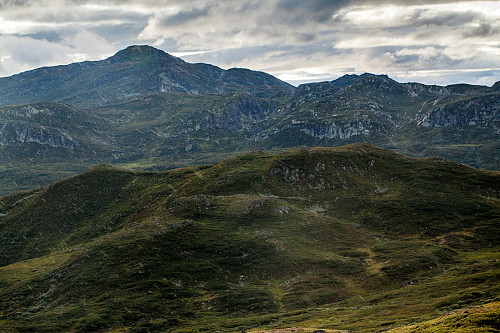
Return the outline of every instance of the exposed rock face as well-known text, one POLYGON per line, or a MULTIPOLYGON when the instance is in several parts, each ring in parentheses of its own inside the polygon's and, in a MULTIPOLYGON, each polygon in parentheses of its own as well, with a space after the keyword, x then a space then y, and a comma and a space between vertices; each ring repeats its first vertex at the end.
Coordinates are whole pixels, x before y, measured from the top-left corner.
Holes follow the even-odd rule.
POLYGON ((371 125, 365 122, 364 124, 363 121, 354 121, 353 123, 349 123, 343 126, 339 126, 334 123, 327 125, 321 125, 310 128, 305 128, 301 129, 301 131, 313 137, 320 139, 326 138, 331 139, 346 139, 350 138, 354 136, 363 135, 367 135, 371 132, 366 128, 371 125))
POLYGON ((266 200, 264 199, 257 199, 259 200, 252 201, 248 206, 244 208, 243 213, 244 214, 250 214, 255 210, 258 208, 263 206, 266 202, 266 200))
POLYGON ((181 127, 182 130, 187 132, 211 129, 218 129, 226 131, 235 131, 250 128, 266 117, 272 110, 262 106, 257 99, 247 96, 239 98, 235 100, 230 100, 227 104, 223 105, 218 109, 202 110, 198 116, 192 117, 185 122, 181 127))
POLYGON ((5 123, 0 130, 0 145, 6 145, 18 143, 36 143, 44 145, 49 145, 53 147, 69 147, 71 148, 78 145, 78 142, 74 140, 67 134, 55 129, 48 129, 41 127, 33 127, 26 123, 5 123))
POLYGON ((193 221, 189 220, 183 220, 172 224, 171 227, 173 229, 184 229, 195 225, 195 223, 193 221))
POLYGON ((427 127, 444 127, 465 125, 486 127, 493 126, 500 121, 500 94, 490 94, 486 96, 476 97, 466 100, 462 100, 437 106, 426 112, 419 114, 416 118, 418 126, 427 127))
MULTIPOLYGON (((0 109, 0 145, 6 146, 24 144, 38 144, 42 146, 46 146, 72 149, 81 146, 83 142, 91 142, 94 138, 93 133, 97 130, 100 125, 100 121, 95 116, 76 109, 69 105, 61 103, 38 103, 22 106, 18 106, 4 107, 0 109)), ((102 137, 101 142, 106 141, 102 137)))
POLYGON ((274 135, 279 135, 284 132, 295 131, 299 131, 311 137, 318 139, 339 139, 341 140, 348 139, 355 136, 369 135, 372 124, 364 119, 357 120, 356 119, 346 124, 333 122, 329 123, 311 124, 305 122, 297 121, 282 127, 280 129, 274 128, 264 132, 260 133, 256 137, 255 141, 262 141, 274 135))
POLYGON ((280 175, 285 182, 292 186, 295 190, 300 191, 308 191, 312 190, 317 192, 336 188, 336 185, 331 181, 330 177, 326 177, 320 172, 309 172, 306 170, 281 163, 276 163, 271 169, 270 173, 273 175, 280 175))
MULTIPOLYGON (((347 75, 334 81, 306 84, 299 86, 290 100, 281 112, 281 119, 267 129, 256 134, 255 141, 271 146, 273 142, 282 146, 319 144, 325 145, 356 141, 378 142, 397 141, 403 142, 414 135, 425 137, 424 130, 436 128, 449 128, 448 132, 436 133, 441 143, 464 140, 479 137, 494 141, 499 132, 498 127, 499 118, 500 96, 494 87, 475 86, 462 84, 443 87, 426 85, 415 83, 400 84, 384 75, 363 74, 363 75, 347 75), (459 127, 462 134, 456 135, 451 132, 455 127, 459 127)), ((419 145, 420 139, 416 139, 415 145, 419 145)))

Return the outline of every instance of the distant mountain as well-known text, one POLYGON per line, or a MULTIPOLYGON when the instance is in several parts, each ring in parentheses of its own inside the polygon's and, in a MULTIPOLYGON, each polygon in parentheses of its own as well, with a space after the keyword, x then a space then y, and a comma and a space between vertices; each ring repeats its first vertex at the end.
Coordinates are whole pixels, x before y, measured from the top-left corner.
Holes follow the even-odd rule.
POLYGON ((500 83, 492 87, 457 84, 444 87, 410 83, 399 83, 384 75, 365 74, 344 76, 332 81, 291 86, 267 74, 246 69, 223 69, 207 64, 191 64, 149 46, 132 46, 105 60, 43 68, 0 79, 0 132, 0 193, 31 189, 84 170, 98 163, 105 163, 141 169, 154 170, 215 162, 225 157, 254 150, 275 150, 307 146, 338 146, 354 142, 365 142, 417 157, 441 156, 479 168, 500 170, 500 83))
POLYGON ((243 91, 248 91, 268 97, 281 93, 291 92, 294 87, 265 73, 235 68, 227 70, 208 64, 189 64, 160 50, 147 46, 130 46, 107 59, 100 61, 89 61, 67 65, 41 68, 0 79, 0 105, 13 104, 23 104, 47 101, 62 101, 83 107, 92 107, 112 103, 134 96, 160 92, 177 92, 195 94, 224 94, 243 91))
POLYGON ((158 172, 138 172, 101 165, 37 191, 23 192, 0 198, 0 319, 2 332, 101 332, 110 331, 149 332, 239 332, 259 327, 310 327, 375 332, 426 321, 460 308, 472 314, 465 322, 463 315, 446 324, 452 325, 460 319, 461 327, 481 327, 485 332, 498 327, 498 306, 485 305, 479 312, 470 308, 497 301, 500 276, 498 256, 500 203, 500 173, 476 170, 441 158, 413 159, 365 144, 355 144, 337 148, 304 148, 277 154, 255 152, 223 160, 216 164, 158 172))
POLYGON ((41 102, 28 105, 4 107, 0 108, 0 120, 2 123, 2 128, 0 132, 0 144, 4 146, 18 146, 28 143, 35 143, 41 145, 74 149, 86 145, 91 145, 93 133, 94 135, 103 129, 103 121, 93 114, 85 111, 79 110, 68 104, 62 103, 41 102))
POLYGON ((312 83, 299 86, 293 96, 283 109, 281 118, 258 133, 257 140, 265 147, 288 147, 296 145, 340 145, 347 142, 356 142, 363 141, 418 156, 440 155, 480 168, 500 169, 500 91, 495 87, 475 86, 462 84, 443 87, 411 83, 401 84, 384 75, 363 74, 363 75, 347 75, 331 82, 312 83))

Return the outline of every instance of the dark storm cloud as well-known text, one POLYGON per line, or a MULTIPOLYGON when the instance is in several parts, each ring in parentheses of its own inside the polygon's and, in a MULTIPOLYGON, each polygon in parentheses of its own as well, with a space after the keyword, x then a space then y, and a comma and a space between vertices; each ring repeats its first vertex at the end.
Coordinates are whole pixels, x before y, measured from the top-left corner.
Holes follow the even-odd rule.
POLYGON ((182 25, 198 18, 207 16, 212 6, 206 6, 202 8, 192 8, 185 10, 179 12, 172 16, 168 16, 161 21, 161 25, 166 27, 171 26, 175 26, 182 25))
POLYGON ((482 23, 478 26, 470 29, 464 32, 462 35, 465 38, 484 37, 495 36, 495 35, 500 37, 500 27, 487 23, 482 23))
POLYGON ((276 6, 277 11, 284 11, 289 14, 293 14, 293 18, 303 21, 304 20, 312 19, 317 22, 323 23, 331 19, 334 14, 340 9, 349 5, 354 2, 351 0, 338 0, 334 1, 328 0, 312 0, 308 1, 298 0, 280 0, 276 6))

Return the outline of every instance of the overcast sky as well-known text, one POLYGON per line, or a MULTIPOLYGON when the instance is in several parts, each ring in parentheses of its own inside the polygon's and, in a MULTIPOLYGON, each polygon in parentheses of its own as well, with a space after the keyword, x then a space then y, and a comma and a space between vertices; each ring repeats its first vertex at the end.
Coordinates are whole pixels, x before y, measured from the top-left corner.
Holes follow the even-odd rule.
POLYGON ((65 64, 78 61, 103 59, 130 45, 139 44, 151 45, 191 62, 206 62, 225 68, 242 67, 264 71, 293 84, 334 79, 345 74, 368 72, 387 75, 401 82, 413 81, 441 85, 461 82, 490 85, 500 79, 500 1, 392 0, 159 0, 0 0, 0 77, 43 66, 65 64))

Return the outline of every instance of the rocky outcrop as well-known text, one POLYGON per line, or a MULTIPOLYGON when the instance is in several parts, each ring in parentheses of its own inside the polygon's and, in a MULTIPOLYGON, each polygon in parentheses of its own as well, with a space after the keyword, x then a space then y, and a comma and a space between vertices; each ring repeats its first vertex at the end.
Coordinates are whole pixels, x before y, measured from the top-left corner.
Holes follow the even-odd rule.
POLYGON ((65 103, 36 103, 22 106, 11 106, 0 108, 0 145, 4 146, 24 144, 36 144, 44 146, 67 148, 85 147, 90 148, 91 142, 105 144, 108 140, 105 136, 96 134, 106 122, 94 115, 85 111, 79 110, 65 103))
POLYGON ((56 129, 49 129, 42 127, 34 127, 27 123, 18 123, 10 122, 4 124, 0 130, 0 145, 6 145, 22 143, 36 143, 44 145, 48 145, 54 147, 64 147, 73 148, 80 144, 68 134, 56 129))
POLYGON ((226 131, 236 131, 250 128, 265 118, 273 110, 266 106, 263 106, 257 99, 250 97, 243 97, 231 101, 217 109, 206 109, 187 120, 181 126, 181 131, 185 133, 190 132, 203 130, 216 129, 226 131))
POLYGON ((487 127, 492 126, 496 123, 500 122, 500 94, 496 93, 450 103, 438 105, 425 112, 421 112, 415 119, 418 126, 423 127, 444 127, 465 125, 487 127))
POLYGON ((4 108, 0 114, 1 127, 0 128, 0 145, 7 145, 25 143, 34 143, 56 147, 74 148, 80 144, 73 137, 76 133, 71 134, 66 132, 63 124, 73 117, 75 110, 69 106, 57 104, 42 103, 37 105, 30 105, 8 108, 4 108))
POLYGON ((334 123, 321 125, 311 126, 305 126, 299 130, 315 138, 320 139, 326 138, 329 139, 348 139, 354 136, 366 135, 370 135, 370 130, 367 128, 371 127, 369 122, 361 120, 355 120, 346 124, 338 125, 334 123))

